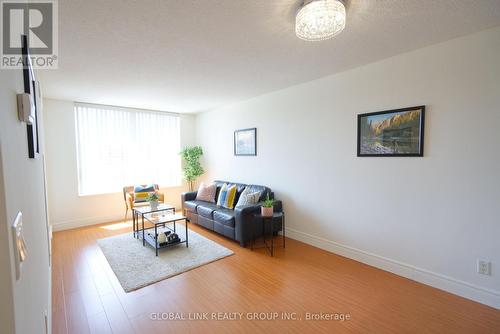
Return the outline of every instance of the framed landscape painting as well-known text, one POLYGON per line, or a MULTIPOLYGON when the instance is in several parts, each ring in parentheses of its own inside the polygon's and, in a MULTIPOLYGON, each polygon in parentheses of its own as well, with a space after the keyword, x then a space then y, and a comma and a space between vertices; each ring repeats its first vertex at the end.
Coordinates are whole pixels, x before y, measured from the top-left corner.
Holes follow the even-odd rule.
POLYGON ((234 155, 239 156, 256 156, 256 128, 250 128, 248 129, 236 130, 234 133, 234 155))
POLYGON ((370 113, 362 114, 358 115, 358 125, 357 154, 359 157, 382 156, 396 157, 413 156, 423 156, 424 138, 424 130, 425 106, 414 107, 370 113))

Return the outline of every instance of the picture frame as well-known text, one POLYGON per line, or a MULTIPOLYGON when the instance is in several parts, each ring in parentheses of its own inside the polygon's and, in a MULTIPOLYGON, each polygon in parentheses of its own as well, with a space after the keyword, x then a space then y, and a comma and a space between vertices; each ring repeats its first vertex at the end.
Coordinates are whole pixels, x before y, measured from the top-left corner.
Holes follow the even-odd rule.
POLYGON ((234 131, 234 156, 256 156, 257 154, 256 128, 249 128, 245 129, 242 129, 234 131))
POLYGON ((357 134, 357 157, 423 157, 424 151, 425 105, 361 114, 358 115, 357 134))

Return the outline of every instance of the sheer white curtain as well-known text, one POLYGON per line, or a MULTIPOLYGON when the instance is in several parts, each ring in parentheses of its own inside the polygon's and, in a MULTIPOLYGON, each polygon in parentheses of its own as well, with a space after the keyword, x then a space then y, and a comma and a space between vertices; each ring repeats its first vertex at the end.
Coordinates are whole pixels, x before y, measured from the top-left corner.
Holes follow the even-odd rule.
POLYGON ((85 195, 120 192, 123 186, 139 184, 157 183, 162 187, 181 185, 180 134, 179 116, 173 114, 134 109, 95 105, 75 104, 75 118, 78 168, 79 194, 85 195))

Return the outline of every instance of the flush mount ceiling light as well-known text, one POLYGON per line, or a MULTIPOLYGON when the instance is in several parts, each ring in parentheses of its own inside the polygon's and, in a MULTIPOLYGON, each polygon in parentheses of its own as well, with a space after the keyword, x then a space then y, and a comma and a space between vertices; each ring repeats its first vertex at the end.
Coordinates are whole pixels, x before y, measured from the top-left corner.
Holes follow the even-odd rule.
POLYGON ((338 0, 305 0, 303 6, 298 12, 296 18, 296 34, 300 39, 308 41, 319 41, 328 39, 340 33, 345 28, 346 18, 346 12, 344 4, 338 0))

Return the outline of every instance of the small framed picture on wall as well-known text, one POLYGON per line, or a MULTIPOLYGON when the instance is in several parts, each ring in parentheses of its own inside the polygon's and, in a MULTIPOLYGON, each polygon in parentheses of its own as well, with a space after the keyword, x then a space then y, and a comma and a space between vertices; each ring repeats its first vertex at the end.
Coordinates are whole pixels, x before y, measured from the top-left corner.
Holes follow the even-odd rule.
POLYGON ((236 130, 234 133, 234 156, 256 156, 256 128, 251 128, 247 129, 236 130))

